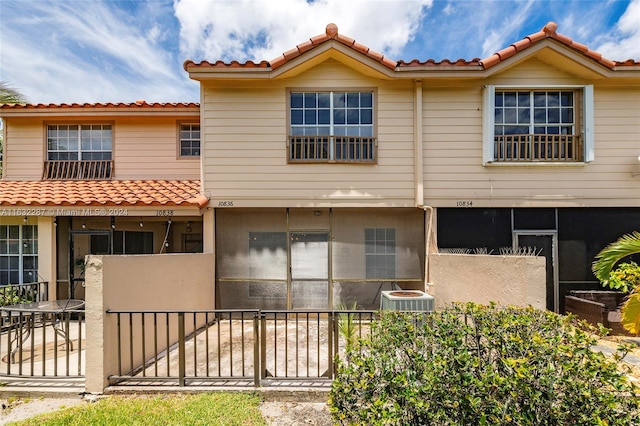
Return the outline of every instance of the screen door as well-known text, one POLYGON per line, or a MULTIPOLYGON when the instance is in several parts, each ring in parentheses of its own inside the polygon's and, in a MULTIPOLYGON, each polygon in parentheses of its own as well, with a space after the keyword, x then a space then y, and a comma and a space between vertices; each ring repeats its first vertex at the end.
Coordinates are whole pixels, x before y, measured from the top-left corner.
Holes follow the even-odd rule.
POLYGON ((290 232, 290 257, 291 309, 327 309, 329 305, 329 232, 290 232))

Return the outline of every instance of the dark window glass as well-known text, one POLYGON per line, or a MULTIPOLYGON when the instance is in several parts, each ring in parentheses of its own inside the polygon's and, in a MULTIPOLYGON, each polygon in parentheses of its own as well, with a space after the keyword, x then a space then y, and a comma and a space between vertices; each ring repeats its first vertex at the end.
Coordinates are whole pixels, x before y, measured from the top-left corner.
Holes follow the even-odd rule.
POLYGON ((494 254, 498 254, 501 247, 512 247, 511 214, 511 209, 466 209, 438 208, 437 213, 438 246, 442 248, 466 248, 470 249, 485 248, 494 254))
POLYGON ((290 99, 292 109, 293 108, 302 108, 303 106, 303 97, 302 93, 292 93, 290 99))
POLYGON ((556 230, 556 211, 552 208, 533 208, 529 209, 523 208, 525 209, 514 209, 513 213, 514 221, 514 229, 519 230, 556 230))

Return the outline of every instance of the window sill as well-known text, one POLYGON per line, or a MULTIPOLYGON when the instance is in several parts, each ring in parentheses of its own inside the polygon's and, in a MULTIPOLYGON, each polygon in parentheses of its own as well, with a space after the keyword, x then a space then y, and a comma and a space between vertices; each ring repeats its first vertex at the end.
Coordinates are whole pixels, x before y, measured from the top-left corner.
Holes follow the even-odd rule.
POLYGON ((583 167, 589 164, 589 162, 580 162, 492 162, 484 163, 483 166, 492 168, 511 167, 521 168, 526 167, 559 167, 563 168, 565 167, 574 168, 583 167))
POLYGON ((294 165, 328 165, 326 164, 335 165, 358 165, 358 166, 362 165, 366 166, 377 165, 377 161, 339 161, 331 160, 315 161, 311 160, 303 161, 295 161, 289 160, 287 164, 294 165))

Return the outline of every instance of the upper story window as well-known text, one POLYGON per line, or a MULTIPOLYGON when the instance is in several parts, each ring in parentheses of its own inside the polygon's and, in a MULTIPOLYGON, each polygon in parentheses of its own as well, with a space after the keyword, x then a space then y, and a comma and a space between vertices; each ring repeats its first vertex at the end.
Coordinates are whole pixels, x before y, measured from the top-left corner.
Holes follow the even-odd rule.
POLYGON ((179 133, 180 157, 196 157, 200 156, 201 149, 200 132, 200 124, 181 124, 179 133))
POLYGON ((549 88, 517 89, 505 87, 489 86, 485 92, 484 159, 485 163, 550 162, 587 162, 593 160, 593 91, 592 86, 549 88))
POLYGON ((289 162, 319 162, 374 163, 376 159, 376 139, 374 135, 374 93, 370 91, 330 91, 326 92, 290 92, 290 129, 288 151, 289 162))
POLYGON ((110 179, 113 167, 112 160, 112 126, 108 124, 66 124, 62 125, 47 125, 47 158, 43 175, 44 179, 110 179))
POLYGON ((112 126, 101 124, 87 124, 85 125, 48 125, 48 132, 47 141, 48 147, 48 160, 112 160, 112 126))

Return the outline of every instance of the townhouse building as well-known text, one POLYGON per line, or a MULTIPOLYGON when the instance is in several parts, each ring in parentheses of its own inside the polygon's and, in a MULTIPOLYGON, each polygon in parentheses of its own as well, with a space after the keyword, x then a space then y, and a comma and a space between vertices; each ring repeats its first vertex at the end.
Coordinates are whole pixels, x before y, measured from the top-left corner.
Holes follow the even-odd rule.
POLYGON ((202 251, 202 218, 200 210, 208 201, 200 195, 200 164, 199 105, 186 103, 162 104, 140 101, 130 104, 31 104, 1 105, 0 110, 4 126, 3 178, 0 182, 0 285, 41 282, 49 282, 49 298, 84 298, 84 259, 86 254, 143 254, 202 251))
POLYGON ((211 278, 216 308, 325 309, 355 302, 362 308, 378 308, 381 290, 400 289, 424 290, 444 302, 481 296, 501 300, 487 288, 487 279, 504 279, 480 274, 473 288, 458 286, 455 269, 433 276, 432 264, 443 252, 498 256, 527 252, 546 257, 546 279, 541 306, 561 312, 566 291, 599 287, 589 268, 597 252, 620 235, 640 228, 640 161, 640 61, 613 61, 558 32, 556 23, 551 24, 484 59, 395 61, 344 35, 334 25, 269 62, 185 61, 184 70, 201 85, 200 104, 181 104, 1 105, 0 114, 4 122, 4 167, 0 190, 0 273, 0 284, 41 280, 55 282, 58 294, 82 277, 81 267, 84 254, 156 253, 204 251, 215 254, 215 273, 211 278))
MULTIPOLYGON (((205 212, 204 222, 216 232, 205 236, 205 246, 215 250, 217 304, 227 307, 320 308, 354 300, 366 307, 377 307, 380 290, 394 288, 430 290, 450 301, 462 296, 456 286, 455 269, 444 282, 432 282, 428 262, 434 247, 465 253, 516 253, 528 249, 547 258, 546 308, 562 312, 563 295, 569 290, 598 287, 589 267, 595 254, 609 242, 640 225, 638 189, 640 142, 640 63, 633 60, 615 62, 558 32, 554 22, 483 60, 395 61, 340 33, 336 25, 268 62, 185 62, 185 69, 201 86, 201 126, 203 134, 203 189, 213 209, 205 212)), ((485 283, 478 281, 477 292, 482 293, 485 283)))

